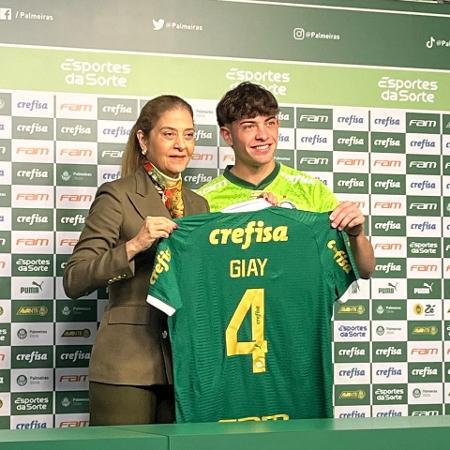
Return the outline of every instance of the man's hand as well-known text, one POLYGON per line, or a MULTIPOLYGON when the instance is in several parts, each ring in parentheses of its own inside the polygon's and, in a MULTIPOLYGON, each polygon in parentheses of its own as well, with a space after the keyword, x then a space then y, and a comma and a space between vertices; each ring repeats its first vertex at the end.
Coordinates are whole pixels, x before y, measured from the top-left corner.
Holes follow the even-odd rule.
POLYGON ((278 200, 276 195, 270 192, 263 192, 256 198, 262 198, 272 205, 273 206, 277 206, 278 204, 278 200))
POLYGON ((362 212, 359 208, 356 203, 348 201, 344 201, 337 206, 330 215, 331 224, 333 228, 346 231, 351 236, 357 237, 364 232, 364 226, 365 218, 362 212))

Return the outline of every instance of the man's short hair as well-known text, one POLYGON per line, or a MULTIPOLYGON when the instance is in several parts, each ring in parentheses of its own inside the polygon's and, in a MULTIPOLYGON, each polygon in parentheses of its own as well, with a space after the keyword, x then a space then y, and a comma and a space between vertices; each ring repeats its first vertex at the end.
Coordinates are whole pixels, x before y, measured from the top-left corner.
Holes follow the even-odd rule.
POLYGON ((216 110, 217 119, 219 126, 230 124, 234 121, 244 118, 253 118, 259 115, 264 116, 276 116, 279 111, 278 103, 273 94, 262 86, 248 82, 243 82, 236 87, 225 94, 218 104, 216 110))

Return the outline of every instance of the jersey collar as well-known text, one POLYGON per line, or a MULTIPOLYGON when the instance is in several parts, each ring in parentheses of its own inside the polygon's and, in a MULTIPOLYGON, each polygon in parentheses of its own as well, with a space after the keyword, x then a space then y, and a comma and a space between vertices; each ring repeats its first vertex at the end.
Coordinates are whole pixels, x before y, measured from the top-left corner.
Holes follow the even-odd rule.
POLYGON ((238 186, 254 190, 260 190, 264 189, 275 179, 278 174, 280 170, 280 163, 276 162, 275 167, 271 174, 269 174, 266 178, 256 185, 252 183, 246 181, 240 178, 233 174, 230 170, 233 166, 229 165, 226 168, 223 175, 226 179, 234 184, 238 185, 238 186))

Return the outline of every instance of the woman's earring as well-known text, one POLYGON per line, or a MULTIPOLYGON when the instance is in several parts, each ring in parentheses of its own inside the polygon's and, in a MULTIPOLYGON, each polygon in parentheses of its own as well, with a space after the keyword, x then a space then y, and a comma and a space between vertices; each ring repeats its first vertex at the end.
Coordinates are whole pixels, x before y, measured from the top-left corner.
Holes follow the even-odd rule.
POLYGON ((141 148, 141 154, 145 156, 147 152, 147 149, 143 148, 141 148))

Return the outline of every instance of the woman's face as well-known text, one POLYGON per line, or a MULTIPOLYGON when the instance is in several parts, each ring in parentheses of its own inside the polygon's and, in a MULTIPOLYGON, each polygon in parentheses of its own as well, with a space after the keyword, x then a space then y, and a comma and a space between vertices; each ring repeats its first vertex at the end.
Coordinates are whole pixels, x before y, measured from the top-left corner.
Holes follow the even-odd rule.
POLYGON ((148 139, 144 138, 143 133, 138 131, 138 139, 146 151, 145 157, 162 172, 170 177, 176 178, 185 169, 191 158, 194 150, 195 142, 193 119, 188 111, 184 109, 173 109, 163 113, 150 132, 148 139))

